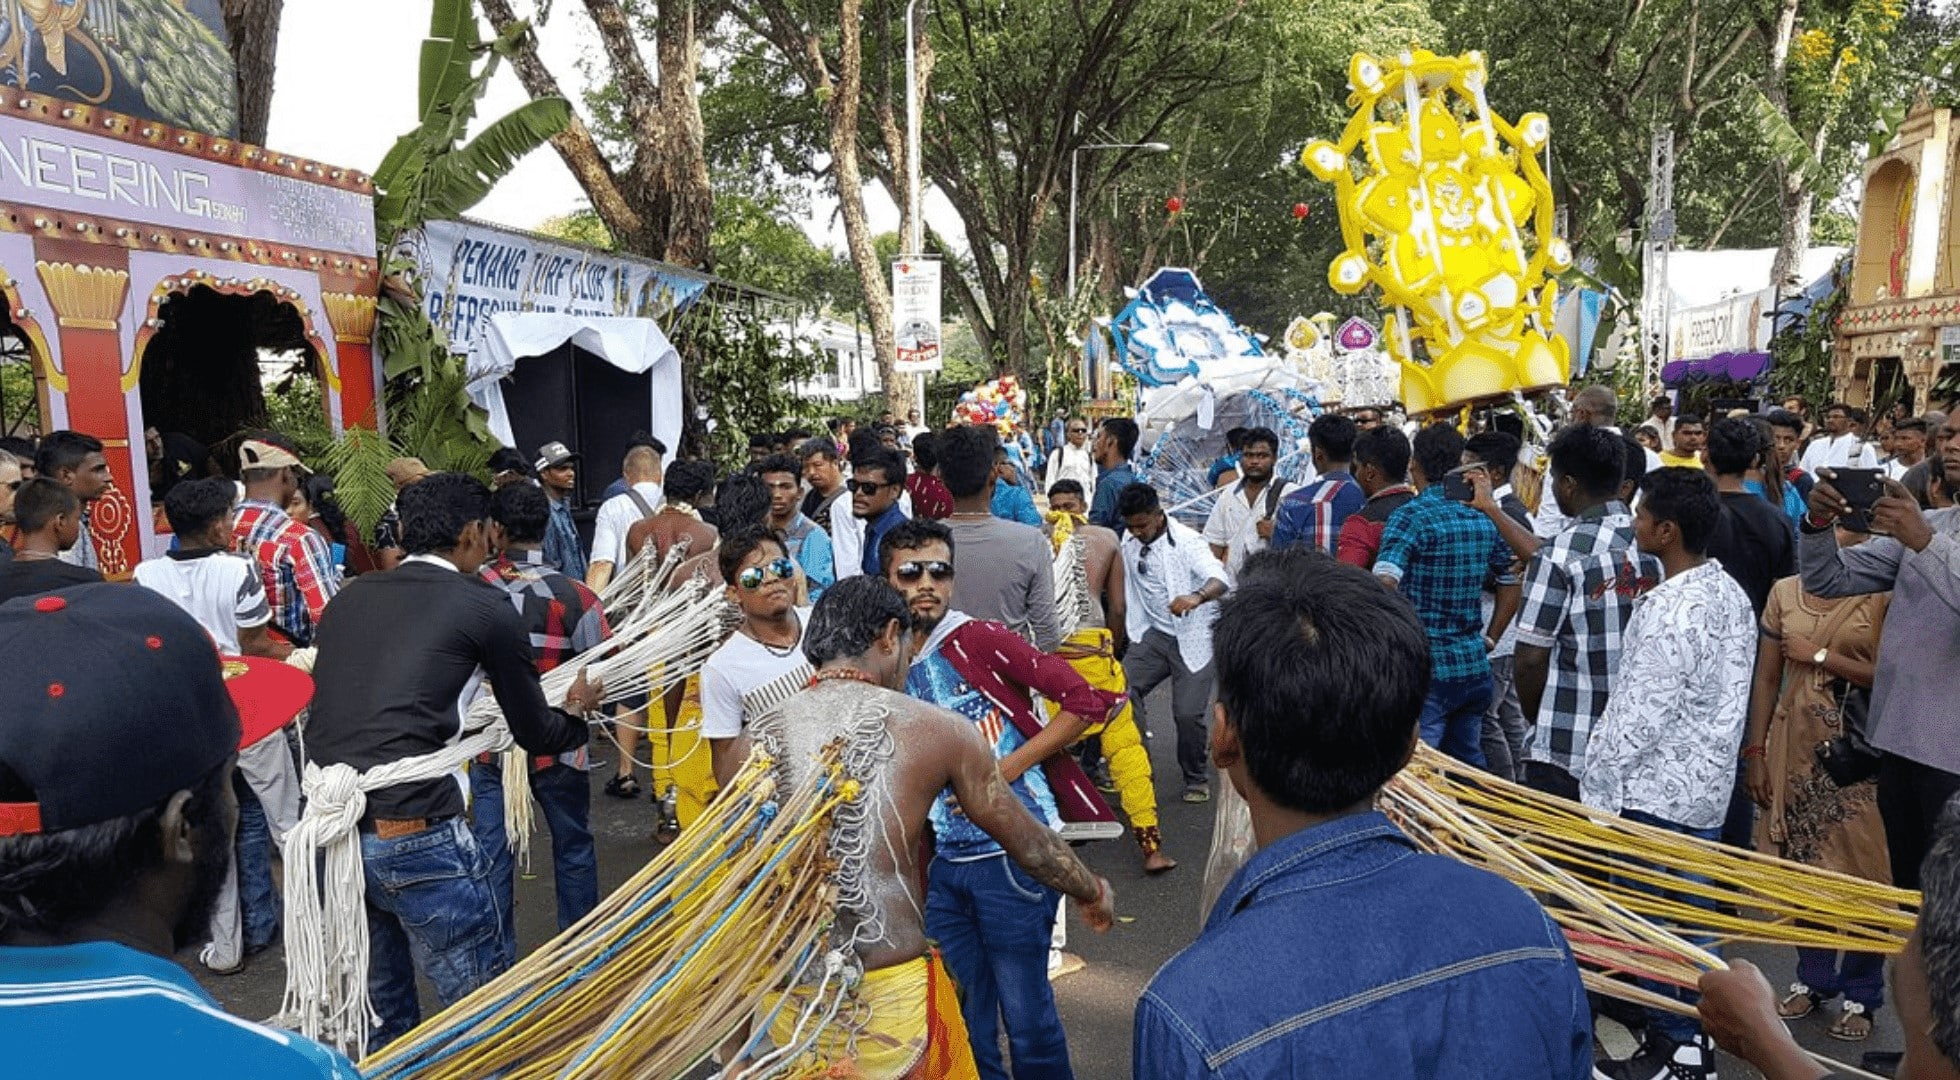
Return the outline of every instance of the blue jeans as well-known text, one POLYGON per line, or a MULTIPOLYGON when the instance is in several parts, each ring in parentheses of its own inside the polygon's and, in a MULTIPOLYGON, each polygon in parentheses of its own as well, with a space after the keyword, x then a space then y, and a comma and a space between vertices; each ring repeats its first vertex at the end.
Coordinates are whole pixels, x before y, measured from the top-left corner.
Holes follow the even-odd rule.
POLYGON ((503 971, 502 920, 488 878, 489 866, 460 814, 416 833, 387 840, 364 830, 360 837, 366 887, 366 907, 370 941, 368 987, 372 1005, 382 1022, 371 1036, 369 1051, 377 1050, 421 1022, 416 986, 418 972, 432 983, 440 1001, 447 1007, 503 971))
MULTIPOLYGON (((597 906, 599 897, 595 847, 589 823, 591 794, 587 773, 557 762, 550 767, 530 774, 531 791, 543 813, 551 836, 558 928, 562 932, 597 906)), ((516 932, 514 918, 514 857, 503 827, 504 805, 501 756, 495 754, 487 761, 474 761, 470 769, 472 792, 472 832, 490 867, 489 882, 498 899, 505 950, 504 967, 516 961, 516 932)))
POLYGON ((1425 743, 1466 764, 1481 768, 1487 763, 1481 746, 1483 721, 1493 695, 1493 679, 1488 674, 1464 679, 1433 679, 1420 718, 1421 737, 1425 743))
MULTIPOLYGON (((1702 1028, 1697 1019, 1658 1009, 1649 1008, 1649 1028, 1677 1043, 1684 1043, 1701 1034, 1702 1028)), ((1716 841, 1721 839, 1721 827, 1689 828, 1641 811, 1625 810, 1621 815, 1628 820, 1704 840, 1716 841)), ((1640 980, 1641 987, 1694 1006, 1699 1000, 1699 991, 1646 980, 1640 980)), ((1713 911, 1717 906, 1713 900, 1696 895, 1662 889, 1660 895, 1677 902, 1713 911)), ((1689 936, 1687 940, 1719 955, 1719 951, 1711 939, 1703 936, 1689 936)), ((1703 882, 1707 879, 1684 874, 1686 880, 1703 882)))
POLYGON ((1067 1044, 1048 979, 1047 962, 1059 894, 1031 877, 1004 855, 959 864, 936 857, 930 867, 925 911, 927 936, 936 942, 961 994, 961 1008, 980 1075, 987 1080, 1007 1080, 999 1047, 998 1026, 1005 1022, 1015 1080, 1072 1080, 1067 1044))
POLYGON ((238 864, 238 881, 244 949, 247 954, 266 948, 278 938, 281 926, 281 903, 272 876, 272 838, 267 817, 258 797, 235 771, 233 779, 239 813, 235 839, 238 864))
POLYGON ((1816 993, 1828 998, 1842 994, 1847 1000, 1862 1005, 1871 1013, 1881 1007, 1884 1000, 1884 955, 1874 953, 1846 952, 1797 946, 1798 964, 1798 979, 1816 993))

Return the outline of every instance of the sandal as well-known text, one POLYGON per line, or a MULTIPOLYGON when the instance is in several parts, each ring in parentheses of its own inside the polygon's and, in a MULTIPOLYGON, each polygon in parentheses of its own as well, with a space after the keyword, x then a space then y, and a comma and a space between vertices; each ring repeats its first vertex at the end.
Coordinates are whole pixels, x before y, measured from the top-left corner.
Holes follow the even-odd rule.
POLYGON ((616 798, 630 800, 639 798, 640 792, 640 787, 636 778, 630 774, 616 775, 607 782, 603 789, 604 794, 616 798))
POLYGON ((1778 1017, 1788 1020, 1800 1019, 1811 1014, 1827 999, 1826 995, 1815 992, 1802 982, 1791 983, 1790 994, 1777 1005, 1778 1017))
POLYGON ((1840 1016, 1828 1029, 1828 1034, 1835 1039, 1848 1042, 1859 1042, 1868 1038, 1873 1032, 1874 1025, 1866 1007, 1858 1002, 1846 1001, 1842 1004, 1840 1016))

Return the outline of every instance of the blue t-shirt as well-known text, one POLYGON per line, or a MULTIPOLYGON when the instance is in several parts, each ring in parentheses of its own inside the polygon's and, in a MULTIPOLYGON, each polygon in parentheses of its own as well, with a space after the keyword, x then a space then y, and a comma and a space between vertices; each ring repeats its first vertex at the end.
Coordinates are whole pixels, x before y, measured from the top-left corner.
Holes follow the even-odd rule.
POLYGON ((997 481, 990 503, 990 511, 993 517, 1029 525, 1038 528, 1044 524, 1043 520, 1027 490, 1019 486, 997 481))
POLYGON ((108 941, 49 947, 0 947, 0 1046, 6 1047, 0 1073, 16 1080, 49 1080, 88 1077, 143 1077, 149 1080, 200 1080, 216 1076, 252 1077, 256 1080, 359 1080, 360 1073, 342 1054, 297 1034, 264 1026, 227 1014, 185 971, 169 961, 108 941))

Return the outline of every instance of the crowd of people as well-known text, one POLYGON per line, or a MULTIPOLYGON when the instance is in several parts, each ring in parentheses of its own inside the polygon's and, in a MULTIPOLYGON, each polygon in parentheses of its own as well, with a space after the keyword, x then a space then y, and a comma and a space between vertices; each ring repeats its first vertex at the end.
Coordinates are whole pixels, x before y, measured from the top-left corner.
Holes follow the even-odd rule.
MULTIPOLYGON (((1665 398, 1625 434, 1610 390, 1586 387, 1549 433, 1508 410, 1418 426, 1368 408, 1317 416, 1301 448, 1267 427, 1235 430, 1204 520, 1181 520, 1134 464, 1142 433, 1132 419, 1058 416, 1039 432, 896 422, 754 437, 746 466, 727 474, 639 435, 584 530, 577 454, 561 441, 495 455, 489 480, 394 461, 395 506, 371 533, 351 525, 290 441, 253 431, 220 477, 189 447, 158 451, 171 550, 136 567, 133 584, 102 584, 88 513, 110 483, 99 439, 66 430, 0 453, 0 638, 24 642, 0 726, 0 996, 72 1025, 190 1023, 217 1042, 216 1006, 168 957, 194 940, 212 973, 237 971, 281 933, 273 866, 302 821, 301 770, 342 767, 366 775, 451 749, 473 698, 495 696, 550 834, 558 927, 570 927, 599 903, 588 742, 600 731, 614 760, 603 794, 651 801, 657 840, 698 821, 764 724, 834 725, 860 703, 880 709, 897 752, 887 836, 934 838, 883 869, 910 903, 861 958, 883 986, 958 986, 958 1001, 895 1040, 918 1053, 888 1075, 1072 1076, 1052 989, 1070 900, 1096 930, 1114 921, 1112 891, 1056 839, 1112 835, 1120 808, 1146 874, 1171 872, 1146 741, 1157 730, 1174 741, 1178 799, 1204 805, 1224 782, 1249 805, 1259 849, 1227 886, 1198 939, 1161 970, 1136 1006, 1134 1075, 1712 1078, 1718 1041, 1777 1079, 1825 1075, 1790 1044, 1780 1022, 1833 1008, 1832 1037, 1864 1041, 1886 999, 1883 957, 1799 949, 1799 982, 1779 996, 1744 962, 1687 988, 1650 985, 1701 1014, 1589 998, 1561 933, 1536 900, 1497 876, 1416 848, 1372 803, 1421 742, 1504 779, 1661 829, 1927 892, 1919 930, 1892 976, 1907 1034, 1905 1076, 1960 1076, 1960 824, 1941 817, 1960 784, 1960 744, 1943 691, 1960 632, 1960 417, 1886 415, 1871 446, 1860 410, 1832 402, 1814 431, 1801 398, 1761 415, 1676 415, 1665 398), (601 593, 642 558, 725 595, 727 634, 698 674, 598 716, 604 690, 582 677, 549 701, 539 678, 612 635, 601 593), (305 715, 249 697, 263 664, 307 667, 314 685, 305 715), (1630 1058, 1602 1057, 1593 1033, 1602 1012, 1640 1036, 1630 1058), (124 736, 167 718, 186 746, 144 730, 141 776, 124 736), (139 1013, 116 986, 154 986, 139 1013), (1165 686, 1168 718, 1145 706, 1165 686)), ((378 785, 356 805, 374 1050, 421 1022, 417 976, 450 1004, 518 960, 502 757, 485 752, 459 773, 378 785)), ((352 1075, 344 1058, 305 1041, 239 1023, 222 1035, 266 1075, 352 1075)), ((66 1075, 55 1047, 36 1045, 27 1075, 66 1075)), ((37 1032, 25 1009, 0 1009, 0 1031, 37 1032)))

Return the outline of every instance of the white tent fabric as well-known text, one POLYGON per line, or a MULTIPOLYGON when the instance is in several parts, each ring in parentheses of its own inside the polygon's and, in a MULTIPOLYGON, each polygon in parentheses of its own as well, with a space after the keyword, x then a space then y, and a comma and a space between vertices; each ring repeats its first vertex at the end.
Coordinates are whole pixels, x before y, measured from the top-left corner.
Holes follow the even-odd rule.
POLYGON ((545 355, 569 342, 628 373, 652 373, 648 431, 670 448, 667 457, 670 462, 680 443, 682 428, 682 378, 679 354, 655 321, 645 318, 534 312, 499 312, 491 317, 489 328, 467 359, 468 394, 488 412, 491 431, 505 446, 516 446, 500 381, 514 371, 518 358, 545 355))
MULTIPOLYGON (((1731 249, 1712 251, 1675 251, 1667 256, 1668 283, 1676 309, 1706 306, 1739 295, 1758 292, 1770 286, 1770 272, 1777 249, 1731 249)), ((1841 247, 1815 247, 1807 250, 1799 261, 1800 290, 1827 274, 1848 249, 1841 247)))

